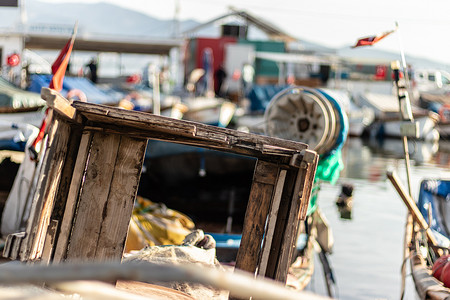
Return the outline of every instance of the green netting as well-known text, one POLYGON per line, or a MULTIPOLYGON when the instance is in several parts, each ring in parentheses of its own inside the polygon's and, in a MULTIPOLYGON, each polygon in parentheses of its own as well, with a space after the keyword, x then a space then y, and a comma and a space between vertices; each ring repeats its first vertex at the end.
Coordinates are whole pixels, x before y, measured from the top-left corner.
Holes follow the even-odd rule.
POLYGON ((339 177, 340 172, 344 167, 341 150, 337 150, 331 155, 323 159, 319 159, 312 190, 309 204, 307 212, 307 216, 313 214, 317 208, 317 197, 320 187, 321 182, 325 181, 330 183, 334 185, 339 177))

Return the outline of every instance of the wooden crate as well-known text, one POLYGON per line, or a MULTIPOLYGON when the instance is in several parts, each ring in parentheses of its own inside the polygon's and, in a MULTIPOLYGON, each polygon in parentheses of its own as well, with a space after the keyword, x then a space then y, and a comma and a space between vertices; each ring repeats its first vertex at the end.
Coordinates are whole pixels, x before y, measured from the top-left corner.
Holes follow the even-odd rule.
POLYGON ((289 265, 295 248, 299 221, 305 218, 318 158, 316 153, 307 149, 306 144, 187 121, 174 119, 142 112, 124 110, 112 107, 80 102, 70 102, 55 91, 43 88, 42 95, 53 113, 47 141, 48 146, 43 158, 43 166, 39 175, 38 186, 34 197, 26 232, 9 235, 3 256, 28 262, 97 261, 121 261, 129 223, 138 186, 148 139, 154 139, 196 146, 258 158, 256 165, 236 264, 237 268, 285 282, 289 265))

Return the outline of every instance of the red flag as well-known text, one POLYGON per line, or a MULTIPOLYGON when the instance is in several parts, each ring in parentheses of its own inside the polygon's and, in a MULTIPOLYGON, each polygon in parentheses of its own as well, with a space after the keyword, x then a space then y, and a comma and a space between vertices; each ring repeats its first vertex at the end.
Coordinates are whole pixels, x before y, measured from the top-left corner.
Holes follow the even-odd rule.
POLYGON ((370 46, 378 42, 382 39, 386 37, 392 33, 396 31, 395 30, 391 30, 391 31, 384 32, 375 36, 372 36, 359 39, 357 42, 352 48, 360 47, 361 46, 370 46))
POLYGON ((77 25, 75 25, 74 31, 70 40, 66 44, 55 61, 52 66, 52 72, 53 76, 49 86, 49 88, 53 89, 59 92, 62 90, 63 81, 71 53, 73 46, 77 29, 77 25))
MULTIPOLYGON (((66 44, 55 61, 52 66, 52 72, 53 76, 49 86, 49 88, 53 89, 57 91, 61 91, 64 77, 67 67, 70 56, 75 38, 77 30, 77 24, 75 24, 74 30, 71 38, 66 44)), ((38 135, 33 142, 33 144, 29 147, 30 155, 31 160, 38 160, 38 154, 36 150, 37 146, 43 139, 45 135, 45 131, 47 126, 48 108, 45 112, 45 116, 42 122, 38 135)))

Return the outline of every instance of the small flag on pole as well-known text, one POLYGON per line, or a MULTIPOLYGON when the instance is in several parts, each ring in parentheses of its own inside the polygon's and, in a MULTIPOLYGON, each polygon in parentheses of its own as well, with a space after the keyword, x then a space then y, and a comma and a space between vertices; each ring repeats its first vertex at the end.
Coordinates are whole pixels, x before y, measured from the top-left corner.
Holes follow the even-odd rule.
POLYGON ((59 55, 52 65, 52 72, 53 76, 49 86, 49 88, 53 89, 59 92, 62 90, 64 76, 66 71, 69 60, 77 31, 77 23, 75 25, 71 39, 69 40, 61 51, 59 55))
POLYGON ((380 34, 373 36, 363 38, 359 39, 355 45, 351 47, 354 48, 364 46, 371 46, 392 33, 396 31, 396 29, 393 30, 384 32, 380 34))

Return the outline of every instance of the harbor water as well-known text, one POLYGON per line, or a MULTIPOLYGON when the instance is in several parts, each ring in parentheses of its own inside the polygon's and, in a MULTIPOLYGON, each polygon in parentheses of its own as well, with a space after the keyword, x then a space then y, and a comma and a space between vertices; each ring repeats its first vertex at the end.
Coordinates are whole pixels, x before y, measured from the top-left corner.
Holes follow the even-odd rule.
MULTIPOLYGON (((394 170, 402 180, 403 185, 407 188, 406 169, 401 140, 367 141, 356 138, 347 140, 343 150, 343 159, 345 166, 336 185, 322 184, 319 194, 319 206, 324 213, 332 229, 334 240, 333 252, 328 258, 334 273, 335 284, 332 288, 334 297, 340 299, 401 299, 401 270, 403 251, 404 228, 406 220, 407 208, 386 176, 386 171, 394 170), (342 217, 336 205, 336 200, 341 191, 342 184, 350 184, 354 185, 351 216, 342 217)), ((413 198, 417 197, 421 180, 432 178, 450 178, 450 141, 442 141, 438 144, 425 144, 418 142, 410 142, 411 162, 411 182, 413 198)), ((322 265, 316 256, 314 277, 307 289, 322 295, 327 295, 322 265)), ((407 276, 407 289, 404 299, 416 299, 410 273, 407 276)))

